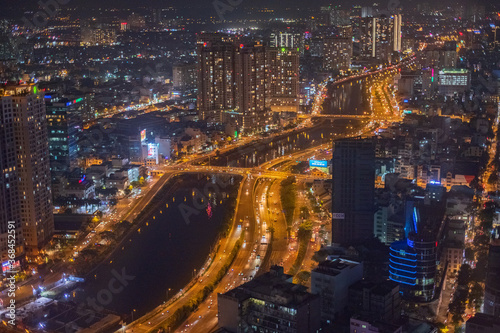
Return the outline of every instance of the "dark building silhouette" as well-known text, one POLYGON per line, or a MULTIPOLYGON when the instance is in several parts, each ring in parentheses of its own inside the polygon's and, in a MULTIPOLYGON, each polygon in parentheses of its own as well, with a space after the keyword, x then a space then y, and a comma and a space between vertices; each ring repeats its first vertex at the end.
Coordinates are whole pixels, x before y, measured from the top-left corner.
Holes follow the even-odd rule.
POLYGON ((484 308, 484 313, 498 317, 500 317, 500 240, 493 240, 490 245, 489 249, 488 260, 487 272, 485 285, 484 308))
POLYGON ((333 232, 332 242, 343 244, 350 243, 355 240, 373 238, 374 194, 375 170, 375 156, 373 144, 371 140, 361 139, 346 139, 335 142, 333 158, 333 198, 332 202, 333 222, 332 224, 333 232))

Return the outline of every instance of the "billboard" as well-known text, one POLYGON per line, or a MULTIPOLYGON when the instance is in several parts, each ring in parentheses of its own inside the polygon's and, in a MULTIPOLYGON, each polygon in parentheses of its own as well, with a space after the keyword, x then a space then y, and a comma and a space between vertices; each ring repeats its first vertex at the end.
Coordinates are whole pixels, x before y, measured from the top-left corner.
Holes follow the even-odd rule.
POLYGON ((146 139, 146 129, 145 129, 141 131, 141 142, 144 142, 146 139))
POLYGON ((20 261, 18 260, 11 265, 10 265, 9 261, 2 263, 2 271, 3 273, 20 268, 20 261))
POLYGON ((327 168, 328 166, 328 162, 324 160, 309 160, 309 165, 311 168, 314 167, 318 167, 327 168))
POLYGON ((148 158, 157 158, 158 156, 158 145, 155 143, 149 143, 148 146, 148 158))

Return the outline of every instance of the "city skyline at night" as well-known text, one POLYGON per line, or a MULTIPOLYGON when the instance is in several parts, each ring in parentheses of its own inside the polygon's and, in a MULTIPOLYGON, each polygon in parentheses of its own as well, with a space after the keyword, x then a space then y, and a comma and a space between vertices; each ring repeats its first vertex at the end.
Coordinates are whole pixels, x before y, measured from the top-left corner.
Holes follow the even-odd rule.
POLYGON ((499 253, 500 225, 500 35, 500 5, 491 1, 402 2, 259 1, 142 1, 49 0, 23 2, 3 0, 0 9, 0 332, 49 333, 285 332, 496 333, 500 328, 499 253))

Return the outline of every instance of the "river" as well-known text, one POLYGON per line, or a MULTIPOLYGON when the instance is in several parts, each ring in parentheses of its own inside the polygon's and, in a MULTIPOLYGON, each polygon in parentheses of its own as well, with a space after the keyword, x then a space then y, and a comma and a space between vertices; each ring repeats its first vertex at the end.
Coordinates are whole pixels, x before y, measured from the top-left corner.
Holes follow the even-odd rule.
POLYGON ((169 287, 169 297, 173 296, 191 280, 195 271, 203 266, 221 228, 226 206, 230 200, 234 200, 237 191, 238 179, 233 178, 232 182, 220 191, 216 192, 212 191, 210 195, 210 209, 204 200, 203 208, 197 209, 193 202, 193 190, 203 194, 205 183, 215 181, 214 177, 207 179, 206 175, 190 175, 183 178, 182 188, 175 192, 175 203, 172 196, 163 197, 160 207, 147 220, 129 239, 122 248, 113 254, 111 260, 101 265, 85 283, 71 295, 77 303, 92 303, 91 298, 96 298, 98 304, 116 313, 130 315, 135 308, 134 318, 138 318, 166 300, 169 287), (127 277, 122 291, 112 294, 112 300, 107 304, 99 304, 99 300, 110 289, 110 280, 124 273, 127 277), (186 207, 198 212, 186 220, 181 212, 180 204, 186 212, 186 207), (227 197, 230 192, 233 197, 227 197))

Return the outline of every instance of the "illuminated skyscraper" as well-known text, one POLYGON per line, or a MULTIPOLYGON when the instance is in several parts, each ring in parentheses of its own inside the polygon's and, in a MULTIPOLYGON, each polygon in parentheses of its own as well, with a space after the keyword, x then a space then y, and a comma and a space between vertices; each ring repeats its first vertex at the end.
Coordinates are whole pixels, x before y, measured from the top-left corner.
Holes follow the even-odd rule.
MULTIPOLYGON (((45 105, 43 93, 38 92, 36 85, 30 84, 9 86, 0 87, 0 103, 2 112, 6 117, 6 124, 10 123, 9 127, 14 130, 13 140, 5 143, 11 150, 6 152, 11 158, 14 153, 16 157, 16 166, 19 194, 16 205, 11 206, 7 205, 8 209, 21 211, 11 215, 19 216, 24 238, 27 255, 35 256, 51 238, 54 227, 51 196, 50 158, 49 153, 45 105)), ((12 160, 8 160, 8 169, 4 169, 2 172, 8 173, 11 168, 12 160)))
POLYGON ((296 50, 287 48, 271 48, 259 43, 248 45, 241 44, 237 46, 234 42, 214 41, 199 43, 198 70, 198 104, 200 119, 215 123, 233 123, 240 131, 251 132, 263 130, 269 123, 271 118, 271 111, 285 111, 298 112, 298 106, 299 54, 296 50))
POLYGON ((268 68, 266 48, 261 44, 255 44, 255 45, 240 47, 236 52, 235 67, 236 71, 236 85, 237 89, 236 94, 238 112, 242 115, 241 130, 246 132, 250 132, 264 127, 266 122, 265 115, 267 110, 266 89, 269 89, 269 78, 267 74, 268 68))
POLYGON ((393 33, 393 51, 400 52, 401 52, 402 48, 401 40, 402 38, 401 28, 402 22, 402 15, 400 14, 395 14, 392 19, 393 33))
POLYGON ((218 123, 222 122, 222 113, 236 109, 235 91, 236 87, 235 68, 235 46, 231 43, 206 43, 199 46, 198 57, 198 106, 201 119, 218 123))
POLYGON ((0 119, 0 258, 2 263, 9 261, 8 252, 8 239, 9 221, 13 221, 15 226, 16 254, 16 258, 21 257, 24 253, 24 245, 21 226, 21 209, 19 199, 19 188, 20 184, 17 163, 16 126, 15 128, 16 115, 14 110, 12 101, 2 97, 3 93, 0 87, 0 119))
POLYGON ((282 32, 278 32, 273 34, 272 32, 269 45, 273 48, 281 48, 298 49, 298 51, 302 53, 304 50, 304 38, 303 34, 298 33, 282 32))
POLYGON ((82 130, 83 126, 80 116, 83 112, 84 103, 82 98, 72 100, 64 99, 60 99, 55 96, 45 96, 46 100, 47 122, 51 171, 53 175, 70 171, 77 167, 77 157, 78 150, 77 143, 79 134, 82 130))
POLYGON ((299 52, 293 48, 283 48, 272 48, 267 50, 267 61, 269 65, 269 87, 268 91, 270 95, 270 107, 272 111, 283 112, 298 112, 299 106, 299 100, 298 96, 299 92, 299 52))
POLYGON ((433 219, 429 218, 431 210, 428 208, 411 200, 407 200, 405 208, 405 225, 406 240, 391 243, 390 252, 389 279, 399 283, 402 296, 410 300, 420 302, 429 302, 434 299, 435 291, 435 282, 437 267, 436 261, 438 256, 437 239, 438 235, 439 223, 434 223, 433 219))
POLYGON ((324 47, 323 68, 326 70, 346 70, 350 68, 353 48, 352 38, 334 37, 328 37, 324 39, 324 47))
POLYGON ((397 14, 390 17, 383 16, 377 17, 367 17, 361 18, 360 29, 360 40, 361 56, 364 58, 375 58, 381 61, 386 61, 391 59, 391 54, 395 51, 399 52, 402 48, 401 39, 402 38, 401 34, 402 14, 397 14))

